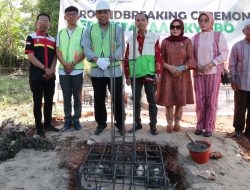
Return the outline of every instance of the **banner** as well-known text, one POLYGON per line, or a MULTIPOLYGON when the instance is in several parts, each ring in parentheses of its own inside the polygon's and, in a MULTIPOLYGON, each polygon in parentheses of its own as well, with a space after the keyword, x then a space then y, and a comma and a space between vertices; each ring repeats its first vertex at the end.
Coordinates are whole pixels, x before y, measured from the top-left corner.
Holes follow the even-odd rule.
MULTIPOLYGON (((197 19, 200 11, 209 11, 213 13, 215 21, 213 30, 223 32, 228 43, 229 48, 231 48, 233 44, 243 38, 242 28, 243 30, 243 21, 250 18, 250 3, 246 0, 190 0, 188 1, 172 0, 109 0, 111 9, 111 22, 115 22, 120 24, 125 32, 126 39, 130 35, 133 28, 135 15, 139 12, 146 13, 149 17, 149 24, 147 29, 150 31, 156 32, 161 34, 161 39, 169 35, 169 25, 172 20, 176 18, 182 19, 185 24, 185 35, 191 38, 193 36, 200 31, 197 19)), ((64 20, 64 10, 69 6, 76 6, 80 11, 80 15, 79 24, 85 28, 95 22, 96 22, 95 13, 95 9, 96 5, 99 0, 61 0, 60 3, 59 29, 67 26, 64 20)))
MULTIPOLYGON (((169 26, 171 21, 176 18, 182 19, 185 25, 185 36, 191 38, 200 31, 197 19, 200 11, 209 11, 213 13, 215 21, 213 30, 223 32, 227 41, 229 49, 230 50, 234 43, 244 38, 242 31, 243 27, 243 23, 246 19, 250 19, 250 5, 249 0, 188 0, 184 1, 180 0, 109 0, 111 9, 111 22, 115 22, 120 24, 125 32, 125 36, 126 40, 132 34, 131 32, 133 28, 135 16, 139 12, 146 13, 149 17, 148 31, 158 32, 161 36, 161 40, 170 35, 169 26)), ((86 28, 95 22, 97 22, 95 15, 95 8, 99 0, 60 0, 59 30, 67 26, 64 17, 64 10, 69 6, 76 6, 80 11, 80 18, 78 24, 86 28)), ((226 102, 223 98, 219 97, 224 107, 228 103, 228 98, 226 102)), ((131 88, 125 85, 125 91, 130 93, 131 88)), ((84 68, 88 71, 90 69, 90 65, 85 61, 87 68, 84 68)), ((189 110, 194 110, 193 105, 189 105, 193 108, 189 110)), ((229 96, 231 100, 234 98, 229 96)), ((146 99, 141 101, 146 102, 146 99)), ((223 91, 222 87, 220 91, 223 91)), ((220 106, 220 101, 219 102, 219 108, 220 106)), ((228 90, 227 94, 229 94, 228 90)))

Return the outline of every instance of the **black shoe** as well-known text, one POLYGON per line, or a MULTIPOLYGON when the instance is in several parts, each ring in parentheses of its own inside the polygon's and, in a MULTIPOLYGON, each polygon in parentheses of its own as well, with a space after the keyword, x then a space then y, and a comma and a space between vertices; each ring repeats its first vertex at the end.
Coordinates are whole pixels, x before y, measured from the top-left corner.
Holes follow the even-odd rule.
POLYGON ((136 131, 142 129, 142 125, 140 124, 135 124, 135 129, 133 129, 133 127, 127 132, 129 133, 133 133, 133 131, 136 131))
POLYGON ((72 120, 68 119, 64 122, 64 127, 60 130, 62 131, 66 131, 70 129, 71 127, 71 121, 72 120))
POLYGON ((158 132, 155 126, 151 126, 150 129, 151 134, 154 135, 158 135, 158 132))
POLYGON ((73 124, 74 126, 75 131, 76 130, 80 130, 81 129, 81 125, 78 119, 76 122, 75 120, 73 124))
POLYGON ((46 138, 45 135, 44 131, 37 131, 37 135, 42 138, 46 138))
POLYGON ((45 134, 44 129, 42 124, 36 124, 37 135, 43 138, 45 138, 45 134))
POLYGON ((194 133, 196 135, 200 135, 204 132, 201 130, 200 130, 196 129, 194 133))
POLYGON ((59 129, 55 127, 50 124, 51 125, 44 125, 45 130, 49 131, 58 132, 59 130, 59 129))
POLYGON ((235 131, 233 135, 233 137, 238 138, 242 136, 243 136, 243 135, 242 131, 235 131))
POLYGON ((55 132, 59 132, 60 129, 57 128, 52 126, 51 127, 44 129, 46 130, 55 132))
POLYGON ((204 134, 204 137, 211 137, 212 136, 212 132, 204 132, 203 136, 204 134))
POLYGON ((247 134, 246 135, 246 136, 250 142, 250 133, 249 133, 247 134))
POLYGON ((95 131, 95 135, 100 135, 102 133, 105 128, 106 127, 97 126, 95 131))
POLYGON ((127 133, 126 132, 125 128, 121 127, 119 129, 118 127, 118 131, 121 136, 123 136, 127 133))

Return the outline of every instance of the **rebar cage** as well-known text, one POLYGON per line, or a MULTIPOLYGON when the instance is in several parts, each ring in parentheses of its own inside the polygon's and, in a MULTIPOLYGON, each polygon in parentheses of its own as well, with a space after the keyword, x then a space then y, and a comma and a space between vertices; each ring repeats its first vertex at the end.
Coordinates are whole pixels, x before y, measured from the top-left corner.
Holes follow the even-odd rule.
POLYGON ((86 160, 81 165, 78 172, 78 181, 79 183, 78 190, 114 190, 146 189, 144 190, 155 189, 166 190, 169 186, 169 180, 165 171, 164 161, 163 159, 161 147, 154 143, 150 143, 138 142, 134 148, 133 143, 120 143, 112 144, 96 143, 92 146, 86 160))

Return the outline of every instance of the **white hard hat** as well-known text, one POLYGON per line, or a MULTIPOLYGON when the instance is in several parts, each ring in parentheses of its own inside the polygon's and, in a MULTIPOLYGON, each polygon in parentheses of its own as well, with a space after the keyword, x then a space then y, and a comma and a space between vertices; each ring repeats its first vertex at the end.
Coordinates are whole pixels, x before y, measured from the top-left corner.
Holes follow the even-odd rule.
POLYGON ((103 10, 110 10, 110 6, 108 2, 106 1, 99 1, 96 6, 96 11, 103 10))

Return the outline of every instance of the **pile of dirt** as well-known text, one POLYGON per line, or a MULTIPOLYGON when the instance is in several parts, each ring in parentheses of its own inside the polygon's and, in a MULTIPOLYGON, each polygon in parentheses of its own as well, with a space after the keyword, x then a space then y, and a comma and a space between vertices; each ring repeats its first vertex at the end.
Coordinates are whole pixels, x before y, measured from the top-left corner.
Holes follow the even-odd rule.
POLYGON ((40 150, 44 151, 53 150, 55 147, 54 143, 48 140, 49 139, 40 138, 39 136, 33 135, 35 133, 32 131, 24 125, 20 124, 15 124, 14 119, 10 118, 3 121, 1 126, 0 129, 0 161, 4 161, 11 158, 15 157, 15 156, 20 150, 25 148, 29 149, 40 150))
POLYGON ((167 173, 171 183, 175 188, 177 190, 187 189, 188 185, 188 183, 186 179, 186 173, 184 168, 178 161, 178 147, 172 147, 168 145, 167 145, 161 150, 163 150, 163 154, 166 171, 167 173))
POLYGON ((79 168, 81 164, 81 163, 85 161, 89 152, 91 146, 88 145, 82 141, 77 143, 73 145, 70 145, 67 147, 62 148, 60 152, 62 155, 62 159, 59 165, 59 168, 62 168, 67 170, 69 174, 70 177, 68 181, 68 189, 71 190, 75 190, 78 184, 79 184, 77 180, 78 178, 77 176, 79 168))
POLYGON ((250 162, 250 141, 247 137, 243 135, 243 136, 236 137, 234 136, 234 132, 230 133, 228 133, 226 134, 226 138, 231 138, 236 141, 239 145, 241 149, 240 154, 244 160, 250 162))

